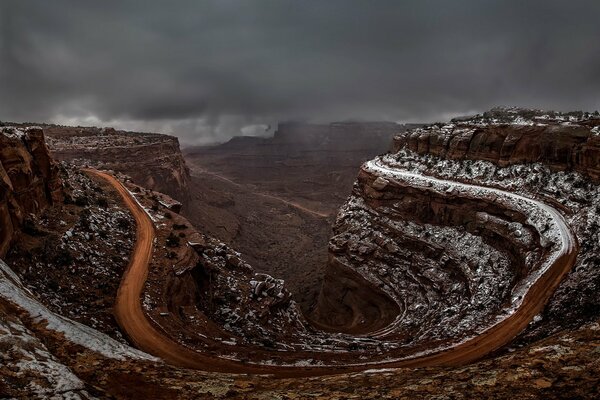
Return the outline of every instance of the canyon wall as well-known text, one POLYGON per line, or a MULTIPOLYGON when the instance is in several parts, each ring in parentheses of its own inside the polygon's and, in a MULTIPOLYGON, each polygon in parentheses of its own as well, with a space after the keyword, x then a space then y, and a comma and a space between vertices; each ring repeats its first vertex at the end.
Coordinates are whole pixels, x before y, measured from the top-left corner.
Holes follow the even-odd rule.
POLYGON ((129 175, 134 181, 143 186, 169 195, 183 202, 187 201, 189 197, 189 183, 190 175, 180 150, 178 138, 171 136, 158 134, 117 131, 111 128, 91 128, 52 126, 44 127, 47 138, 48 146, 56 159, 74 162, 79 165, 88 165, 129 175))
POLYGON ((45 144, 43 131, 39 128, 28 128, 23 130, 7 127, 0 129, 0 257, 4 257, 8 250, 16 230, 20 228, 26 218, 31 214, 37 214, 48 206, 62 199, 62 183, 58 175, 58 166, 52 159, 45 144))
MULTIPOLYGON (((413 336, 440 338, 439 326, 447 332, 467 323, 472 327, 484 323, 515 299, 521 285, 548 255, 553 246, 546 237, 551 231, 546 222, 539 223, 532 208, 518 209, 520 201, 502 202, 494 192, 489 198, 481 197, 481 189, 473 189, 457 196, 457 190, 448 184, 441 190, 430 183, 419 187, 417 176, 426 176, 470 184, 504 189, 555 207, 565 216, 583 249, 578 256, 577 265, 567 276, 536 321, 534 332, 547 334, 568 325, 580 324, 596 317, 600 299, 588 287, 597 287, 597 225, 596 204, 600 163, 600 115, 580 112, 559 113, 511 108, 498 108, 476 116, 454 119, 450 123, 430 125, 399 133, 394 139, 394 151, 363 165, 352 194, 338 215, 329 248, 330 260, 317 306, 312 317, 324 324, 337 326, 344 331, 355 330, 357 320, 369 328, 390 306, 380 302, 365 304, 365 295, 351 295, 360 287, 378 287, 399 305, 401 322, 396 321, 398 331, 413 336), (385 174, 398 177, 386 179, 385 174)), ((466 333, 455 331, 455 338, 466 333)))
POLYGON ((472 119, 455 119, 449 124, 436 124, 398 134, 394 140, 394 152, 406 148, 421 154, 428 154, 450 159, 485 160, 504 166, 526 163, 541 162, 556 170, 573 170, 587 175, 597 182, 600 181, 600 118, 585 118, 583 113, 558 114, 532 110, 494 109, 472 119))
MULTIPOLYGON (((469 318, 471 326, 482 324, 507 301, 508 289, 532 271, 534 262, 547 256, 547 250, 541 242, 540 234, 525 213, 497 197, 451 191, 385 179, 367 168, 362 168, 351 197, 338 216, 330 246, 330 257, 320 297, 313 317, 321 323, 345 332, 373 332, 388 326, 402 313, 403 324, 396 329, 408 337, 418 331, 422 337, 442 328, 448 333, 469 318), (468 247, 474 245, 481 250, 467 259, 468 247)), ((465 333, 456 331, 456 337, 465 333)))

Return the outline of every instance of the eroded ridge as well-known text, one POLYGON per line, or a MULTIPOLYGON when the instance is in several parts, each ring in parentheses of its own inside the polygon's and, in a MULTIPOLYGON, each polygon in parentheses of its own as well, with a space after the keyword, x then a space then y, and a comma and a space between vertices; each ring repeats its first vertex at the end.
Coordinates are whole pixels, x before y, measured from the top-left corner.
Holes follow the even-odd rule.
MULTIPOLYGON (((357 272, 373 286, 381 288, 398 306, 400 312, 392 323, 369 334, 378 338, 394 339, 396 344, 421 349, 454 341, 458 338, 467 341, 500 325, 511 325, 512 316, 533 305, 531 319, 538 312, 551 294, 556 282, 548 286, 548 294, 538 298, 528 294, 534 285, 546 285, 552 276, 560 278, 573 264, 577 250, 576 239, 561 213, 547 204, 521 195, 494 188, 441 179, 408 170, 395 161, 397 156, 391 155, 369 161, 363 167, 354 193, 340 213, 331 247, 337 264, 357 272)), ((345 293, 351 285, 342 286, 336 278, 337 272, 331 274, 326 284, 338 287, 323 295, 330 297, 328 302, 323 302, 325 308, 349 306, 343 296, 336 304, 330 300, 337 293, 345 293)), ((382 313, 373 312, 374 319, 382 313)))

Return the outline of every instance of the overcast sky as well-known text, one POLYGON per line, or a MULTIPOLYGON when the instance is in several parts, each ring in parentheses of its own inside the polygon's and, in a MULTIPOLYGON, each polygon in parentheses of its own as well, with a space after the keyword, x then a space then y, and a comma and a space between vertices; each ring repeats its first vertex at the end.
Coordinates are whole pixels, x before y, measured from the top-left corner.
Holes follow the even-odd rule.
POLYGON ((111 125, 119 128, 158 131, 177 134, 185 144, 225 140, 232 135, 261 133, 263 125, 290 119, 322 121, 347 120, 433 121, 480 111, 500 104, 564 110, 600 110, 600 1, 419 0, 365 1, 238 0, 192 1, 53 1, 1 0, 0 5, 0 120, 51 122, 88 125, 111 125))

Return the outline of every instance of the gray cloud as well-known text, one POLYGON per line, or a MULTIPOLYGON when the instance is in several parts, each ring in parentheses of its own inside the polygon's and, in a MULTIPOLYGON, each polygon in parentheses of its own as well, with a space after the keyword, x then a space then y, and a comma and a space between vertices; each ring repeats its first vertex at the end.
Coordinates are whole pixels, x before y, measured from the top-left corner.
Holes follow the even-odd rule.
POLYGON ((0 3, 0 119, 7 120, 108 124, 131 129, 159 130, 178 134, 184 142, 208 142, 262 129, 262 125, 285 119, 338 120, 343 119, 379 119, 409 121, 441 119, 454 114, 483 110, 496 105, 516 105, 542 108, 594 110, 600 108, 600 1, 516 1, 498 0, 344 1, 232 0, 164 2, 160 1, 47 1, 9 0, 0 3))

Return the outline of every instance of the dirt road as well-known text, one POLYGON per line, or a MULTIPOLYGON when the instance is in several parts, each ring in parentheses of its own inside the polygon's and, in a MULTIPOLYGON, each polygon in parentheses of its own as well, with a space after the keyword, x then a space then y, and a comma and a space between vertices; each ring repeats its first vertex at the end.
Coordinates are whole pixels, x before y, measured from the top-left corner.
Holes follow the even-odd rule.
MULTIPOLYGON (((210 356, 199 353, 176 342, 162 333, 146 316, 142 308, 140 298, 146 279, 149 265, 152 256, 155 233, 153 224, 149 216, 132 195, 118 180, 108 174, 90 169, 89 172, 105 180, 113 186, 133 215, 137 225, 136 235, 137 239, 128 267, 123 277, 117 296, 115 307, 115 316, 120 326, 138 348, 161 358, 168 363, 183 367, 219 372, 272 374, 279 377, 291 377, 325 375, 377 368, 404 367, 418 367, 444 365, 458 365, 475 361, 511 341, 541 310, 562 279, 574 264, 578 249, 575 237, 565 224, 560 213, 551 207, 544 205, 559 222, 563 239, 572 245, 563 248, 543 274, 530 288, 522 300, 519 308, 512 314, 474 338, 444 349, 439 349, 427 355, 410 356, 390 362, 355 364, 344 366, 323 366, 315 367, 254 365, 210 356)), ((450 184, 456 183, 443 181, 450 184)))
MULTIPOLYGON (((325 218, 329 217, 329 214, 321 212, 307 208, 296 202, 290 201, 280 197, 266 193, 262 192, 258 192, 254 191, 253 193, 261 197, 262 197, 278 201, 304 212, 320 218, 325 218)), ((237 187, 246 188, 245 186, 219 174, 202 169, 199 172, 206 175, 209 175, 233 185, 237 187)))

